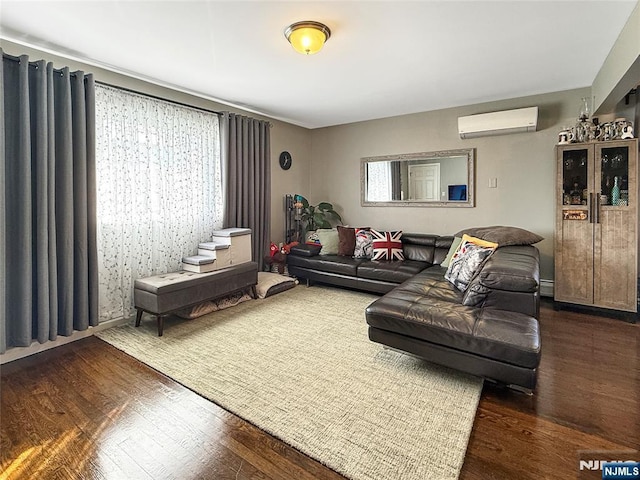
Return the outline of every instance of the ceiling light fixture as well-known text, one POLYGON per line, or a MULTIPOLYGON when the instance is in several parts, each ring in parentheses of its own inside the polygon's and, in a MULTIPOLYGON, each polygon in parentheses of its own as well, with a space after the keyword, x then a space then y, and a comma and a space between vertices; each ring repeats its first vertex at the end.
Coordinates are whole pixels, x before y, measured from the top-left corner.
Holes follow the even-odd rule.
POLYGON ((313 21, 301 21, 293 24, 286 28, 284 35, 296 51, 302 54, 309 55, 315 54, 321 50, 324 44, 331 37, 331 31, 327 26, 321 23, 313 21))

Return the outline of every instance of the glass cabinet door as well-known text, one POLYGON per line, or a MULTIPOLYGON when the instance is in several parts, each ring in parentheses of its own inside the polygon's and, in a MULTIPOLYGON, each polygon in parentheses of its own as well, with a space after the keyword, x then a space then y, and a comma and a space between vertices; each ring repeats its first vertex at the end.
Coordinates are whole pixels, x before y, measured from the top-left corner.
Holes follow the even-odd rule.
POLYGON ((594 189, 594 147, 588 144, 564 145, 557 148, 557 200, 556 225, 554 238, 555 248, 554 259, 555 269, 554 296, 556 301, 581 304, 593 304, 593 245, 594 229, 593 225, 594 189))
POLYGON ((638 223, 637 208, 637 140, 601 142, 595 143, 595 185, 598 205, 594 209, 594 305, 618 310, 637 311, 637 227, 638 223))
POLYGON ((588 172, 589 160, 589 151, 586 149, 567 149, 562 152, 562 205, 587 205, 589 196, 591 189, 590 180, 588 172))
POLYGON ((599 171, 596 178, 597 184, 596 188, 600 187, 600 206, 629 206, 629 146, 613 146, 611 147, 602 148, 599 157, 599 171))

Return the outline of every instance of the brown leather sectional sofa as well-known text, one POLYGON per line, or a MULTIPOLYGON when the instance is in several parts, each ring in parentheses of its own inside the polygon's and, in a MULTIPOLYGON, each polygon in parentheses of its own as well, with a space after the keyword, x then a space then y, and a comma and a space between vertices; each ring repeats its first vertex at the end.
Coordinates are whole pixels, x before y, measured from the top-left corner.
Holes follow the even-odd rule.
POLYGON ((288 258, 289 274, 303 279, 384 294, 367 308, 365 314, 371 340, 424 358, 429 361, 480 376, 490 380, 531 390, 535 389, 537 369, 540 361, 539 304, 539 252, 532 245, 499 247, 492 255, 464 292, 460 292, 444 278, 446 268, 440 266, 454 239, 450 236, 405 233, 402 238, 405 260, 384 262, 333 255, 318 255, 319 247, 304 245, 294 247, 288 258))

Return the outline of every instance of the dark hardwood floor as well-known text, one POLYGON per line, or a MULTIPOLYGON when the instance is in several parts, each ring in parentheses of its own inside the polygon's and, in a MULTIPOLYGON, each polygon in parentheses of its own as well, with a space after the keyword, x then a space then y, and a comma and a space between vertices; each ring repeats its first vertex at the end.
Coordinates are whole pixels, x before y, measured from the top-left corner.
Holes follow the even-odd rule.
MULTIPOLYGON (((0 455, 0 479, 292 479, 337 479, 343 477, 98 339, 92 337, 1 366, 0 455)), ((584 314, 553 310, 548 302, 543 302, 541 317, 543 355, 537 392, 531 396, 485 384, 460 479, 486 479, 597 478, 601 475, 580 477, 579 459, 591 459, 599 451, 604 457, 625 455, 631 460, 640 448, 640 325, 584 314)))

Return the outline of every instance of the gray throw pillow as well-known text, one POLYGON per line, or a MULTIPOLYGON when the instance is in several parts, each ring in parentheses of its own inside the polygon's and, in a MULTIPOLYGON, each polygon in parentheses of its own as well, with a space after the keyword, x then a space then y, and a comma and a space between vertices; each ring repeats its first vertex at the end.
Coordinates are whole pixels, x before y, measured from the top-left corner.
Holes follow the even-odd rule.
POLYGON ((337 255, 339 250, 339 236, 337 230, 331 229, 317 229, 316 232, 322 246, 320 253, 320 255, 337 255))
POLYGON ((488 241, 497 243, 500 247, 512 245, 529 245, 537 243, 543 240, 544 238, 532 232, 521 228, 508 226, 491 226, 487 227, 476 227, 464 229, 454 235, 457 237, 461 237, 465 234, 488 241))

